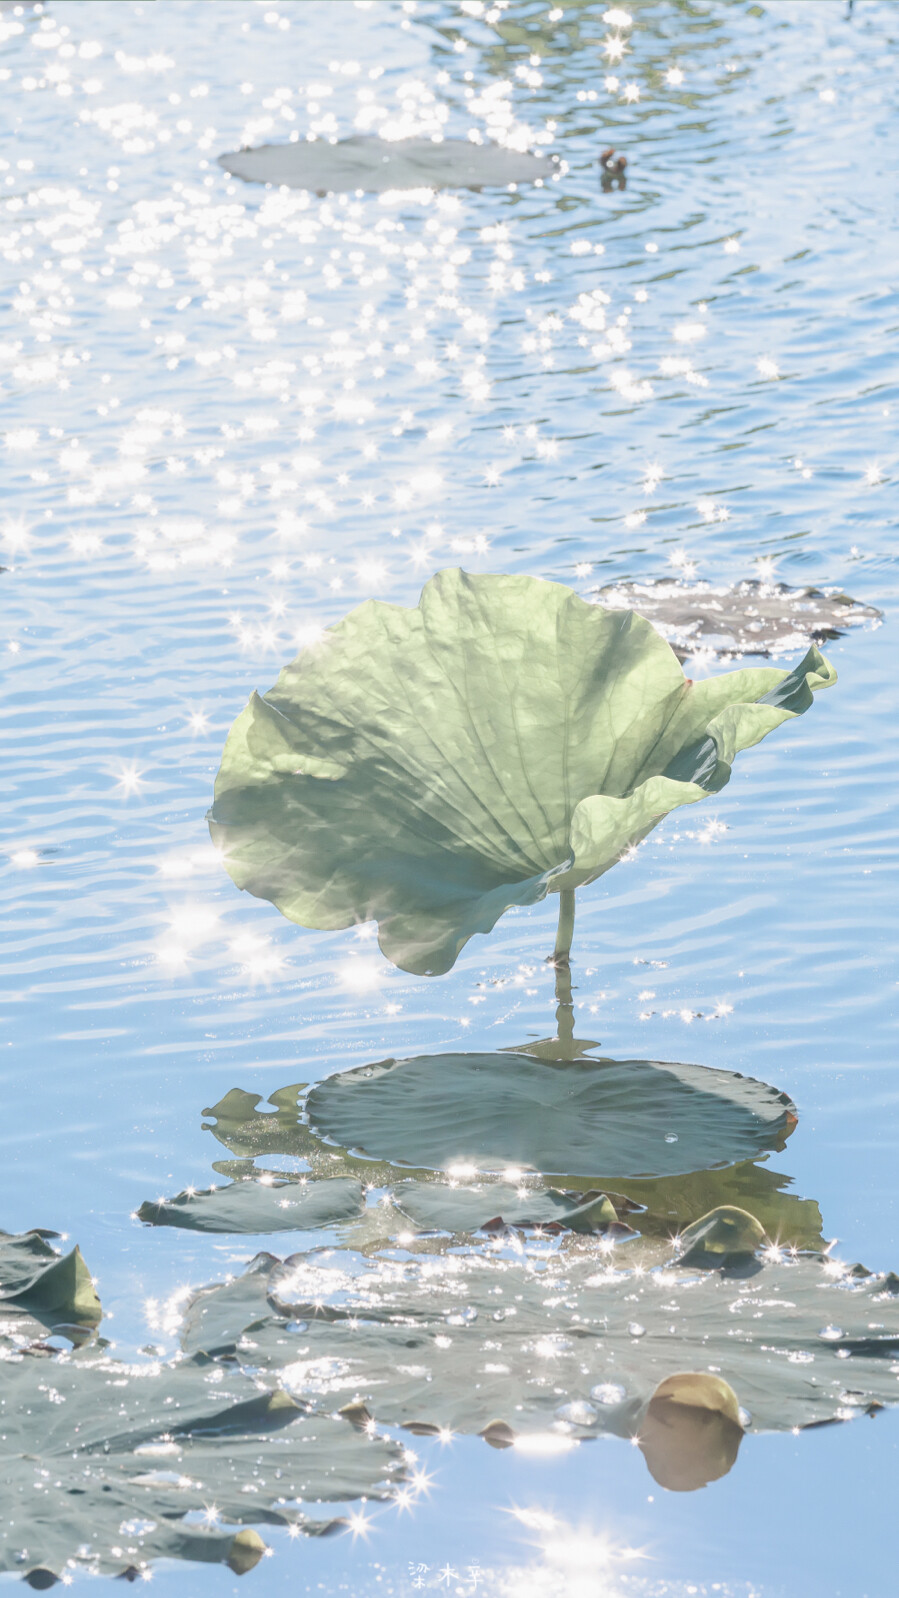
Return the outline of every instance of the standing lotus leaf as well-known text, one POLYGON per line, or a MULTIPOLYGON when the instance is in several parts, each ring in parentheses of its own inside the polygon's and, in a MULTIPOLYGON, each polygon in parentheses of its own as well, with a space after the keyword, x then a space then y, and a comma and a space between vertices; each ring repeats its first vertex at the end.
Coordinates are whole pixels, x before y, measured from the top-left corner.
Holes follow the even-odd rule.
POLYGON ((633 613, 591 605, 561 585, 513 575, 474 576, 448 569, 427 582, 416 609, 367 600, 288 666, 266 696, 254 695, 229 732, 216 785, 209 826, 234 882, 302 925, 329 930, 377 919, 381 950, 395 965, 416 974, 444 974, 473 933, 489 933, 506 909, 576 889, 602 875, 672 810, 723 788, 736 754, 811 706, 813 692, 834 682, 836 674, 814 647, 791 673, 772 668, 746 669, 692 683, 653 625, 633 613))

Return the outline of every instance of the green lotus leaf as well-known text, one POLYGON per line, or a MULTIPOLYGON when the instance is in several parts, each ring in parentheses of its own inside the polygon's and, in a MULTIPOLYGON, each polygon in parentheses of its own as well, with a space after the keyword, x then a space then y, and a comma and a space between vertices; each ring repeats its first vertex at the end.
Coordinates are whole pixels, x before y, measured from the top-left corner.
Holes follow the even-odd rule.
POLYGON ((479 1434, 499 1420, 520 1434, 550 1429, 581 1437, 610 1432, 633 1437, 659 1384, 678 1371, 713 1376, 730 1385, 749 1417, 751 1431, 781 1431, 844 1418, 899 1400, 894 1367, 899 1349, 899 1295, 896 1278, 857 1272, 821 1256, 809 1257, 767 1249, 739 1266, 698 1270, 679 1261, 673 1247, 660 1265, 625 1267, 593 1238, 568 1238, 535 1269, 530 1254, 416 1250, 399 1260, 391 1249, 369 1255, 301 1254, 269 1268, 257 1262, 244 1336, 233 1335, 239 1309, 240 1281, 208 1290, 202 1302, 211 1321, 216 1292, 226 1298, 231 1325, 230 1357, 268 1371, 299 1399, 330 1411, 361 1403, 379 1423, 479 1434))
POLYGON ((401 189, 491 187, 550 179, 559 166, 554 158, 514 150, 494 143, 476 145, 465 139, 409 138, 391 141, 357 134, 332 144, 325 140, 263 145, 220 155, 217 162, 232 175, 247 181, 269 183, 318 192, 382 192, 401 189))
POLYGON ((275 1091, 267 1102, 274 1107, 274 1113, 257 1109, 262 1100, 260 1094, 252 1094, 240 1089, 231 1089, 215 1106, 204 1108, 203 1115, 215 1118, 216 1126, 209 1128, 221 1142, 235 1154, 250 1159, 267 1154, 282 1154, 303 1158, 306 1152, 304 1129, 298 1122, 297 1109, 299 1091, 308 1084, 297 1083, 275 1091))
POLYGON ((230 730, 215 787, 209 830, 235 883, 304 926, 333 930, 376 919, 382 952, 401 969, 425 975, 447 972, 472 934, 489 932, 506 909, 572 890, 601 876, 672 810, 724 787, 736 754, 810 707, 814 691, 835 681, 835 673, 814 647, 794 671, 751 668, 692 683, 652 624, 632 613, 588 604, 565 587, 521 576, 472 576, 450 569, 429 580, 415 609, 368 600, 283 670, 273 690, 252 699, 230 730))
POLYGON ((305 1107, 314 1132, 379 1159, 435 1170, 469 1164, 485 1172, 511 1166, 550 1174, 608 1178, 673 1175, 738 1162, 780 1145, 795 1123, 795 1111, 787 1096, 751 1078, 707 1067, 647 1061, 581 1060, 556 1064, 522 1055, 503 1053, 423 1056, 353 1069, 327 1078, 309 1093, 305 1107))
POLYGON ((139 1219, 154 1226, 169 1226, 202 1232, 255 1234, 293 1230, 308 1230, 333 1225, 358 1217, 363 1207, 362 1187, 357 1179, 340 1177, 311 1183, 304 1180, 242 1180, 223 1188, 183 1192, 172 1199, 144 1202, 138 1212, 139 1219))
POLYGON ((64 1256, 59 1255, 48 1240, 59 1235, 51 1231, 36 1229, 23 1234, 0 1234, 0 1330, 30 1339, 35 1334, 60 1328, 93 1328, 101 1321, 102 1308, 86 1263, 77 1247, 64 1256))
MULTIPOLYGON (((322 1530, 321 1508, 361 1497, 386 1497, 402 1470, 402 1452, 392 1442, 362 1434, 343 1421, 309 1414, 278 1385, 264 1391, 243 1371, 185 1361, 175 1366, 130 1366, 108 1359, 26 1357, 4 1363, 0 1396, 0 1458, 4 1482, 4 1511, 0 1542, 0 1572, 34 1573, 33 1586, 66 1569, 115 1574, 146 1571, 148 1562, 157 1557, 226 1562, 234 1571, 249 1569, 265 1548, 257 1534, 234 1533, 233 1527, 255 1522, 322 1530)), ((326 1524, 335 1522, 335 1509, 326 1507, 326 1524)))
POLYGON ((251 1335, 255 1328, 265 1326, 274 1309, 267 1294, 270 1275, 280 1263, 277 1257, 262 1251, 253 1258, 242 1273, 226 1284, 214 1284, 198 1290, 191 1298, 184 1312, 180 1337, 181 1348, 186 1354, 211 1356, 234 1353, 241 1340, 251 1335))

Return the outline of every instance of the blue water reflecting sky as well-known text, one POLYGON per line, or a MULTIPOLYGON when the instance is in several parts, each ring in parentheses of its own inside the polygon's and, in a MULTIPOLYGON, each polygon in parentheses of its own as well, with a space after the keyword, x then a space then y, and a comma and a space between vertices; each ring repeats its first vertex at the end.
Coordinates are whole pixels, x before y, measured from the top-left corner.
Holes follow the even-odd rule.
MULTIPOLYGON (((821 1210, 841 1257, 897 1266, 895 688, 895 252, 892 228, 897 10, 882 0, 628 5, 631 22, 605 21, 603 4, 479 5, 57 0, 0 15, 0 396, 3 703, 3 1227, 56 1226, 80 1242, 124 1350, 146 1342, 145 1300, 211 1279, 249 1257, 245 1241, 143 1230, 130 1217, 142 1199, 208 1182, 222 1148, 202 1129, 202 1111, 234 1086, 261 1094, 388 1054, 505 1046, 548 1034, 553 910, 517 911, 437 982, 392 971, 367 935, 305 933, 234 890, 210 847, 204 819, 225 731, 253 688, 266 689, 299 645, 369 595, 407 604, 440 566, 528 572, 590 591, 609 580, 682 574, 728 583, 750 575, 841 587, 885 611, 885 624, 828 646, 841 680, 808 716, 743 759, 725 793, 656 831, 638 856, 581 897, 575 971, 580 1028, 612 1055, 688 1060, 757 1075, 791 1094, 801 1122, 776 1163, 821 1210), (555 150, 568 169, 544 189, 381 199, 280 193, 231 181, 214 157, 243 143, 373 131, 467 132, 555 150), (628 153, 628 188, 602 193, 595 160, 608 143, 628 153)), ((655 1492, 638 1453, 610 1440, 537 1464, 461 1439, 444 1452, 422 1443, 436 1486, 410 1518, 379 1510, 370 1543, 343 1538, 286 1548, 243 1583, 265 1591, 407 1592, 415 1564, 485 1570, 478 1591, 880 1596, 890 1588, 895 1416, 798 1437, 748 1438, 730 1477, 692 1497, 655 1492), (583 1576, 565 1565, 563 1524, 650 1557, 583 1576), (555 1515, 538 1553, 511 1505, 555 1515)), ((231 1591, 229 1572, 190 1566, 154 1577, 175 1592, 231 1591)))

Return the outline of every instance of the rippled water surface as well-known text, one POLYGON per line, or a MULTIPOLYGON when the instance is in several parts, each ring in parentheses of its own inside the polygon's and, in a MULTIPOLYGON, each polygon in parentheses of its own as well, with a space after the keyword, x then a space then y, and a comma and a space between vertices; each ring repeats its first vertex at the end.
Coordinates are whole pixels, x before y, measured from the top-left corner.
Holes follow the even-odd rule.
MULTIPOLYGON (((146 1303, 223 1276, 264 1245, 282 1254, 322 1238, 243 1239, 143 1228, 132 1215, 144 1199, 210 1183, 222 1154, 201 1113, 235 1087, 260 1095, 390 1055, 502 1048, 546 1036, 552 1021, 551 906, 513 912, 441 979, 412 978, 390 967, 367 934, 303 932, 233 887, 211 847, 204 818, 226 730, 254 687, 264 690, 302 644, 367 596, 414 604, 423 580, 443 567, 528 573, 590 591, 610 581, 683 575, 728 583, 752 576, 840 588, 884 611, 884 622, 826 646, 841 679, 808 715, 743 758, 724 793, 665 822, 631 861, 581 896, 575 972, 578 1029, 611 1056, 688 1061, 758 1076, 790 1094, 801 1119, 775 1165, 820 1211, 840 1258, 899 1268, 899 1090, 896 1077, 896 512, 895 6, 878 0, 629 1, 630 22, 598 3, 512 4, 59 0, 0 13, 0 385, 3 704, 3 1228, 55 1227, 76 1239, 96 1276, 118 1349, 173 1348, 146 1303), (466 135, 471 130, 560 154, 562 175, 537 189, 325 197, 240 184, 215 159, 246 144, 368 131, 466 135), (601 191, 596 156, 611 143, 628 155, 626 190, 601 191)), ((416 1445, 433 1484, 406 1513, 377 1505, 364 1535, 292 1543, 272 1527, 273 1556, 240 1583, 261 1592, 727 1595, 742 1598, 879 1598, 892 1589, 897 1418, 889 1412, 809 1434, 750 1437, 728 1477, 693 1496, 655 1488, 638 1451, 612 1438, 545 1460, 490 1450, 475 1437, 416 1445)), ((239 1584, 225 1567, 167 1564, 153 1578, 172 1593, 228 1593, 239 1584)))

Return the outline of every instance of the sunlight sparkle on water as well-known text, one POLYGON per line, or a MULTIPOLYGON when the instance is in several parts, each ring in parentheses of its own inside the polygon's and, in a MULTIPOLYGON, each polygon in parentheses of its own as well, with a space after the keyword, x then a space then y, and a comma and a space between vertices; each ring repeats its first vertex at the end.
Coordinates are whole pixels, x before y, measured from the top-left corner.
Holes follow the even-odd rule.
POLYGON ((30 869, 39 864, 40 856, 36 850, 26 847, 15 851, 9 857, 12 864, 20 869, 30 869))
POLYGON ((8 518, 0 529, 0 539, 7 549, 14 553, 20 553, 28 549, 30 541, 30 531, 24 518, 8 518))
POLYGON ((564 1434, 546 1433, 535 1433, 517 1436, 512 1446, 520 1453, 536 1457, 548 1457, 567 1452, 579 1446, 578 1440, 564 1434))
POLYGON ((133 764, 121 767, 117 785, 123 792, 127 796, 138 793, 143 783, 142 773, 133 764))
POLYGON ((390 969, 386 962, 362 956, 353 956, 336 964, 335 971, 340 985, 345 991, 360 994, 376 992, 389 974, 390 969))

